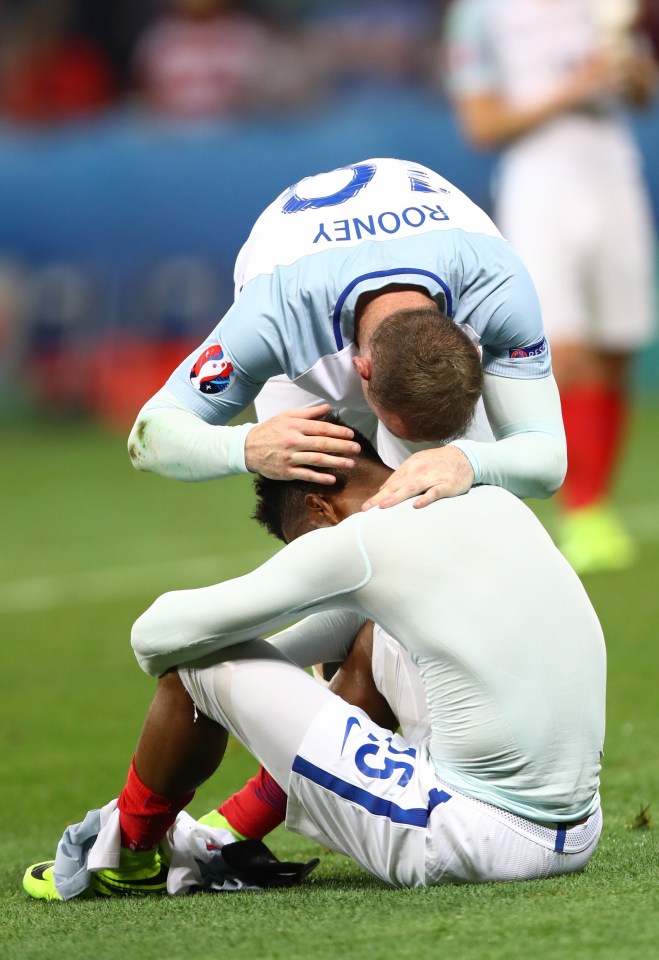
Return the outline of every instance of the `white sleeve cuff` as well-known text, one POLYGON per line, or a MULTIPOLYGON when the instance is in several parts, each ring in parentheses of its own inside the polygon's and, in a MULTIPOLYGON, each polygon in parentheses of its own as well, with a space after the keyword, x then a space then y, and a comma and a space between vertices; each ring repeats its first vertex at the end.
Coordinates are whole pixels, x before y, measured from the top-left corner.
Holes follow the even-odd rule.
POLYGON ((246 423, 235 426, 216 426, 208 423, 185 407, 171 392, 164 388, 144 405, 129 436, 128 447, 130 458, 136 469, 151 472, 182 481, 205 481, 248 471, 245 462, 245 439, 254 424, 246 423))
POLYGON ((567 466, 566 444, 558 390, 553 376, 540 379, 517 380, 486 374, 483 398, 490 425, 496 439, 495 443, 460 440, 453 442, 468 458, 474 471, 474 483, 500 486, 521 497, 547 498, 553 494, 563 482, 567 466))

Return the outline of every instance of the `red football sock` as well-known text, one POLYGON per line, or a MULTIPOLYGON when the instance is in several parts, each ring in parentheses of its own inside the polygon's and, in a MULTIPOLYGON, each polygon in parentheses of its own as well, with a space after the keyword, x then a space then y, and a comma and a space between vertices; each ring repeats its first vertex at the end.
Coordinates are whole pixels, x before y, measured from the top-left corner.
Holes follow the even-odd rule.
POLYGON ((227 800, 219 807, 219 811, 229 822, 234 829, 243 836, 250 839, 261 839, 267 834, 284 821, 286 813, 287 795, 264 768, 260 767, 258 774, 249 780, 242 789, 227 800))
POLYGON ((177 815, 193 798, 194 792, 178 797, 166 797, 150 790, 140 779, 136 771, 133 757, 125 785, 118 799, 120 814, 121 845, 134 851, 150 849, 158 845, 175 820, 177 815))
POLYGON ((569 511, 594 504, 606 497, 609 492, 620 449, 626 420, 627 404, 624 392, 597 382, 565 389, 560 393, 567 441, 568 461, 568 472, 562 491, 562 500, 569 511))

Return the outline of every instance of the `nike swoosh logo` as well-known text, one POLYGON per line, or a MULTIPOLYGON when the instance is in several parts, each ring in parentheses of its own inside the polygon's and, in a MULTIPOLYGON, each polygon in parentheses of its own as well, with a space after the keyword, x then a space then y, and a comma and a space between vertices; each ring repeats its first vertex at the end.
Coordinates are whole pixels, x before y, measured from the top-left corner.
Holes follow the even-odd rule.
POLYGON ((111 877, 105 877, 100 872, 95 874, 94 881, 98 891, 99 886, 117 895, 127 895, 139 893, 160 892, 167 881, 168 869, 165 864, 161 863, 159 871, 155 876, 131 879, 123 879, 111 877))
POLYGON ((360 720, 356 717, 352 716, 348 718, 346 725, 340 756, 342 755, 347 740, 351 730, 355 725, 360 728, 360 720))

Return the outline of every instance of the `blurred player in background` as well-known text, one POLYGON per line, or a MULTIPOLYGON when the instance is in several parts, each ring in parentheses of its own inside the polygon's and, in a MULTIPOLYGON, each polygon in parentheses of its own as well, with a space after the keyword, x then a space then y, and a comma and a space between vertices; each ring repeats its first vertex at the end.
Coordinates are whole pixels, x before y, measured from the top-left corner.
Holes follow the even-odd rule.
POLYGON ((266 85, 265 70, 269 53, 269 34, 263 22, 231 0, 169 0, 140 36, 134 54, 134 70, 137 89, 148 107, 160 116, 180 120, 241 117, 252 113, 263 103, 263 89, 266 85))
POLYGON ((520 496, 547 497, 559 487, 565 472, 565 436, 539 305, 528 271, 483 211, 437 173, 413 162, 387 158, 364 161, 302 180, 285 191, 259 217, 237 260, 235 302, 209 337, 177 370, 141 411, 129 438, 129 451, 135 467, 183 480, 207 480, 247 470, 274 478, 332 481, 314 468, 349 465, 358 448, 347 429, 319 420, 332 403, 345 420, 365 433, 392 467, 404 463, 366 506, 388 506, 417 494, 416 506, 464 492, 477 483, 499 484, 520 496), (459 439, 469 426, 481 389, 489 425, 484 439, 459 439), (261 424, 226 425, 254 399, 261 424))
MULTIPOLYGON (((596 848, 601 830, 599 779, 605 711, 605 649, 600 625, 581 583, 529 509, 507 491, 487 485, 433 503, 419 512, 408 501, 388 510, 361 510, 390 472, 365 437, 358 435, 362 451, 353 469, 336 473, 334 486, 259 479, 257 517, 288 544, 272 559, 246 576, 213 586, 164 594, 134 624, 131 641, 142 669, 161 680, 120 798, 66 831, 55 860, 27 868, 24 887, 36 899, 67 899, 89 890, 104 895, 162 893, 166 884, 158 847, 172 825, 181 834, 177 815, 220 761, 229 729, 267 769, 285 804, 287 827, 347 855, 373 875, 397 887, 540 878, 582 870, 596 848), (356 629, 373 619, 405 648, 420 671, 430 729, 407 740, 373 721, 365 711, 321 686, 270 643, 255 638, 305 613, 287 650, 314 659, 339 642, 352 644, 356 629)), ((172 857, 166 888, 173 894, 200 885, 199 862, 182 875, 181 860, 191 841, 203 838, 202 859, 233 845, 234 836, 192 823, 172 857)))
POLYGON ((623 568, 632 562, 636 549, 610 505, 611 484, 624 436, 629 395, 630 359, 651 338, 654 318, 654 238, 649 202, 642 178, 641 161, 626 124, 622 107, 627 103, 640 106, 649 101, 657 73, 649 44, 635 32, 637 5, 631 0, 454 0, 446 22, 449 88, 463 129, 470 140, 480 148, 504 148, 497 186, 497 224, 530 269, 539 294, 561 396, 568 448, 568 474, 561 493, 564 512, 560 546, 578 572, 623 568))
POLYGON ((640 10, 639 25, 643 32, 649 37, 655 52, 655 56, 659 56, 659 6, 656 0, 640 0, 640 10))

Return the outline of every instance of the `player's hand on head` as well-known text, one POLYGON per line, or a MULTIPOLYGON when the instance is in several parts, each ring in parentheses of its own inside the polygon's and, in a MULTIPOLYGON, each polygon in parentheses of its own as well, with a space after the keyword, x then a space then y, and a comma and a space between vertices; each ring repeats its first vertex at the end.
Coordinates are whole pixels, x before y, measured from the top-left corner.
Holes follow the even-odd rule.
POLYGON ((245 444, 245 460, 248 470, 274 479, 287 480, 299 480, 332 484, 335 478, 314 468, 329 468, 348 469, 354 466, 354 457, 360 452, 360 446, 354 439, 354 433, 350 428, 326 422, 320 419, 331 410, 329 403, 317 406, 301 408, 284 412, 256 426, 249 431, 245 444))
POLYGON ((438 499, 461 495, 469 490, 474 480, 473 468, 465 454, 459 448, 450 446, 423 451, 413 454, 391 475, 375 496, 364 503, 363 510, 375 507, 388 508, 415 496, 414 507, 424 507, 438 499))

